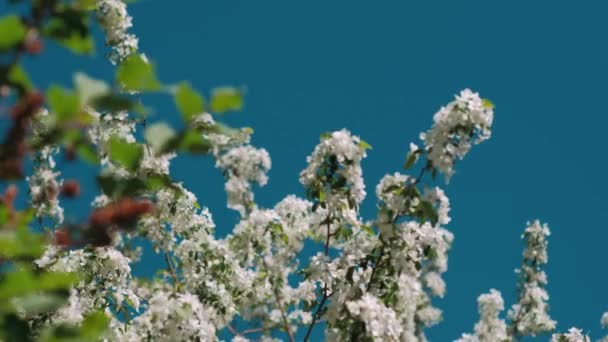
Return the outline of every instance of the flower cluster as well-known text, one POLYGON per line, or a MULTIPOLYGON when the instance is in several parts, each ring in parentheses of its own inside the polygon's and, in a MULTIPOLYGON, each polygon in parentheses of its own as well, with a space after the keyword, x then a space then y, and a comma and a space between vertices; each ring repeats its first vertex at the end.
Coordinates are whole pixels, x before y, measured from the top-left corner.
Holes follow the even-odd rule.
POLYGON ((499 291, 491 289, 489 293, 479 296, 478 301, 478 305, 480 318, 479 322, 475 325, 475 335, 465 334, 457 341, 462 342, 500 342, 509 341, 510 339, 507 333, 506 325, 505 321, 499 318, 500 312, 504 310, 504 302, 499 291))
POLYGON ((551 338, 551 342, 590 342, 590 338, 582 333, 582 330, 573 327, 568 330, 568 333, 563 333, 553 334, 551 338))
POLYGON ((254 209, 254 196, 251 190, 251 183, 255 182, 261 186, 265 185, 268 179, 266 174, 269 170, 271 166, 271 161, 268 152, 264 149, 258 149, 248 145, 233 148, 229 150, 217 159, 216 166, 222 169, 227 180, 225 185, 225 189, 228 196, 228 207, 238 211, 244 217, 248 211, 254 209))
POLYGON ((443 107, 435 114, 433 127, 425 133, 421 134, 429 160, 433 166, 443 173, 448 182, 454 172, 453 168, 456 160, 464 158, 471 148, 473 144, 477 144, 489 138, 491 134, 491 127, 494 115, 492 105, 479 97, 478 93, 466 89, 456 96, 456 100, 443 107))
POLYGON ((519 300, 517 304, 513 305, 508 315, 511 322, 511 327, 513 335, 519 335, 523 336, 530 335, 534 336, 537 334, 554 330, 557 323, 549 317, 547 303, 549 296, 544 287, 547 283, 547 277, 542 268, 548 261, 547 248, 547 238, 550 234, 548 226, 535 219, 535 222, 529 223, 522 237, 526 243, 526 247, 523 253, 523 261, 522 268, 518 271, 520 275, 519 292, 519 300))
POLYGON ((134 35, 127 32, 132 25, 132 18, 128 15, 125 3, 121 0, 97 0, 97 18, 100 25, 106 36, 106 43, 112 47, 112 51, 110 55, 110 59, 112 63, 117 64, 130 54, 138 50, 138 38, 134 35))
MULTIPOLYGON (((359 210, 366 193, 361 164, 371 146, 345 129, 323 134, 298 177, 306 192, 306 200, 291 194, 273 206, 264 207, 255 203, 253 185, 265 186, 272 163, 267 150, 250 146, 251 128, 233 129, 215 121, 204 109, 203 97, 186 89, 174 98, 187 120, 187 127, 178 133, 165 126, 163 148, 159 148, 146 130, 146 143, 140 143, 136 122, 118 101, 97 112, 86 103, 87 120, 76 129, 87 133, 70 142, 73 154, 83 140, 96 150, 101 169, 102 194, 93 200, 94 211, 85 224, 55 226, 53 244, 34 262, 41 272, 77 272, 83 276, 70 288, 68 300, 58 310, 36 318, 43 327, 66 323, 84 326, 87 315, 96 312, 109 317, 111 332, 105 338, 120 341, 165 340, 215 341, 225 334, 231 334, 234 341, 296 339, 310 340, 317 323, 323 322, 327 339, 339 341, 361 340, 426 342, 426 329, 442 321, 442 311, 434 306, 433 299, 447 295, 444 277, 454 236, 445 226, 451 222, 450 201, 445 191, 426 180, 440 171, 448 182, 454 173, 455 162, 464 158, 473 146, 490 138, 494 112, 491 104, 467 88, 434 115, 434 125, 420 136, 424 146, 411 145, 405 168, 419 167, 419 175, 395 172, 384 176, 376 187, 379 208, 375 219, 364 221, 359 210), (226 237, 216 237, 216 226, 210 211, 198 203, 196 195, 170 177, 170 163, 179 151, 210 153, 224 176, 228 206, 241 214, 226 237), (135 239, 144 237, 167 264, 152 280, 140 281, 132 275, 131 268, 141 252, 131 246, 135 239), (71 235, 73 227, 84 228, 77 231, 77 240, 71 235), (118 154, 113 146, 125 147, 118 154)), ((542 268, 547 262, 548 227, 536 221, 528 225, 523 236, 526 243, 520 275, 518 302, 509 310, 507 322, 499 316, 506 306, 499 291, 493 289, 478 297, 479 320, 471 334, 462 334, 460 342, 506 342, 555 330, 556 323, 548 315, 547 277, 542 268)), ((63 140, 50 142, 36 152, 34 173, 28 178, 34 208, 39 217, 53 217, 59 224, 63 219, 57 196, 72 197, 79 195, 79 182, 61 181, 53 158, 63 140)), ((46 134, 45 111, 38 113, 44 99, 31 93, 13 108, 14 124, 2 149, 0 172, 16 172, 24 155, 26 128, 34 121, 34 136, 46 134)), ((128 32, 133 23, 122 0, 96 0, 97 18, 111 51, 110 60, 116 65, 138 50, 138 39, 128 32)), ((210 110, 238 107, 230 94, 212 94, 210 110)), ((590 341, 580 330, 573 328, 565 334, 554 334, 551 341, 590 341)), ((11 212, 15 192, 8 189, 2 201, 11 212)), ((135 70, 135 75, 145 77, 148 70, 135 70)), ((601 324, 608 325, 608 314, 603 315, 601 324)), ((131 94, 111 94, 129 98, 131 94)))
POLYGON ((374 296, 366 293, 361 299, 349 302, 346 305, 350 314, 358 318, 365 323, 366 329, 366 334, 375 341, 399 341, 402 330, 401 322, 398 319, 395 312, 391 309, 386 307, 379 299, 374 296))
POLYGON ((36 261, 38 266, 47 268, 53 271, 64 272, 77 272, 90 275, 89 278, 81 280, 71 291, 69 300, 67 305, 58 311, 56 315, 50 318, 51 322, 79 323, 85 315, 101 307, 107 307, 118 311, 124 309, 126 305, 130 305, 133 309, 138 310, 140 299, 135 293, 131 281, 132 277, 131 273, 130 260, 114 247, 104 247, 92 249, 80 249, 67 251, 51 246, 40 259, 36 261))
POLYGON ((215 314, 203 306, 196 295, 189 293, 175 293, 163 291, 159 291, 154 293, 150 299, 148 299, 144 313, 138 316, 129 324, 116 330, 117 341, 138 341, 145 337, 149 340, 164 341, 216 341, 216 330, 210 318, 215 314))

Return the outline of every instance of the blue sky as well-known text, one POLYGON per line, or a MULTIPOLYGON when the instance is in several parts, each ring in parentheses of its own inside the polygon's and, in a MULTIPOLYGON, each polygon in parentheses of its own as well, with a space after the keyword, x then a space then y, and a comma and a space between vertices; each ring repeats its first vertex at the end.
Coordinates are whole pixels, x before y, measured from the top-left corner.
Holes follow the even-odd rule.
MULTIPOLYGON (((431 126, 433 113, 461 89, 469 87, 496 103, 493 139, 475 148, 465 161, 456 166, 457 173, 445 188, 452 202, 452 221, 448 227, 456 236, 447 276, 448 296, 437 303, 444 309, 444 322, 428 331, 431 341, 449 341, 472 329, 476 319, 476 296, 493 288, 500 290, 510 307, 515 298, 516 276, 513 271, 521 261, 521 236, 527 220, 539 218, 551 226, 548 273, 552 315, 561 330, 577 325, 597 337, 601 336, 599 319, 608 306, 606 251, 608 210, 605 138, 608 114, 605 103, 608 74, 607 3, 600 1, 381 1, 230 1, 142 0, 131 6, 135 32, 140 38, 140 47, 157 65, 161 80, 172 82, 187 79, 202 92, 219 85, 242 85, 248 88, 245 111, 225 117, 230 124, 254 127, 253 145, 267 148, 273 160, 269 184, 255 194, 262 205, 271 206, 289 193, 304 195, 297 176, 322 132, 346 127, 374 146, 363 164, 368 196, 362 210, 367 219, 374 217, 374 186, 385 173, 400 171, 410 141, 417 141, 419 132, 431 126)), ((225 208, 222 178, 208 157, 182 157, 174 162, 171 172, 199 197, 199 202, 211 209, 221 234, 226 234, 238 217, 225 208)), ((95 77, 111 79, 112 68, 104 59, 102 45, 94 58, 76 58, 50 45, 46 61, 27 61, 37 83, 44 88, 51 80, 70 85, 72 71, 83 70, 95 77)), ((170 99, 153 99, 147 103, 157 109, 153 120, 179 120, 170 99)), ((137 269, 144 273, 157 264, 150 263, 137 269)), ((77 175, 76 169, 65 173, 77 175)))

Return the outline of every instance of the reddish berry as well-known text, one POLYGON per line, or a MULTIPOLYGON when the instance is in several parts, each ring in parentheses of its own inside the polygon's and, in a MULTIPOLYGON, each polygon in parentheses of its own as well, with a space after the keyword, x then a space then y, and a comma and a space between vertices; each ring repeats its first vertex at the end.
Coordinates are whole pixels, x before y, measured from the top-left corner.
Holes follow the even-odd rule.
POLYGON ((68 180, 63 183, 63 184, 61 188, 61 194, 66 197, 69 198, 74 198, 80 195, 80 186, 77 180, 68 180))

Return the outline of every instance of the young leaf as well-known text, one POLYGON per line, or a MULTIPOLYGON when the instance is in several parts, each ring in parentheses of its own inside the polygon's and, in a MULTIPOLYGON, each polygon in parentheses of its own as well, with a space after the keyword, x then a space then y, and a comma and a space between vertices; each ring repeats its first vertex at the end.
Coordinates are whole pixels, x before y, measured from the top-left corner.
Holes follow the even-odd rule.
POLYGON ((162 151, 172 139, 176 136, 176 132, 169 126, 165 123, 158 123, 148 127, 145 132, 145 138, 148 143, 156 153, 162 151))
POLYGON ((161 89, 161 84, 158 80, 154 72, 154 68, 152 64, 144 59, 140 54, 132 54, 126 58, 118 68, 117 73, 117 82, 122 88, 128 91, 155 91, 161 89))
POLYGON ((175 102, 185 121, 188 122, 196 115, 204 112, 204 101, 202 96, 192 88, 188 82, 183 82, 178 85, 175 95, 175 102))
POLYGON ((15 15, 11 15, 0 18, 0 50, 7 50, 11 48, 22 41, 25 37, 26 33, 26 29, 21 20, 15 15))
POLYGON ((410 168, 417 162, 419 154, 415 152, 413 153, 408 153, 408 155, 405 163, 404 166, 405 169, 409 169, 410 168))
POLYGON ((136 171, 143 155, 143 150, 142 146, 136 143, 130 143, 123 140, 115 136, 110 139, 109 146, 109 155, 111 160, 116 163, 122 166, 131 172, 136 171))
POLYGON ((488 99, 484 99, 486 98, 482 99, 482 104, 484 108, 488 109, 492 109, 494 108, 494 104, 488 99))
POLYGON ((88 14, 75 8, 64 7, 57 11, 54 15, 44 27, 42 31, 43 35, 52 39, 61 45, 69 49, 73 52, 79 54, 92 54, 94 51, 94 41, 89 31, 89 23, 88 14))
POLYGON ((91 100, 95 99, 107 94, 110 90, 110 87, 103 81, 94 79, 83 73, 78 72, 74 76, 74 81, 76 89, 81 101, 81 105, 90 104, 91 100))
POLYGON ((243 106, 243 101, 242 92, 238 89, 231 87, 221 87, 213 90, 211 96, 211 102, 210 104, 212 112, 219 113, 224 113, 230 111, 240 111, 243 106))
POLYGON ((80 109, 80 102, 78 96, 73 92, 56 85, 52 85, 47 91, 46 97, 52 111, 57 117, 58 122, 64 122, 73 119, 78 113, 80 109))
POLYGON ((368 143, 365 141, 361 139, 359 143, 359 147, 360 147, 365 150, 370 149, 372 149, 372 146, 368 143))
POLYGON ((10 70, 8 74, 8 81, 12 84, 19 88, 23 93, 29 90, 33 87, 32 83, 29 78, 25 71, 20 64, 15 64, 10 70))

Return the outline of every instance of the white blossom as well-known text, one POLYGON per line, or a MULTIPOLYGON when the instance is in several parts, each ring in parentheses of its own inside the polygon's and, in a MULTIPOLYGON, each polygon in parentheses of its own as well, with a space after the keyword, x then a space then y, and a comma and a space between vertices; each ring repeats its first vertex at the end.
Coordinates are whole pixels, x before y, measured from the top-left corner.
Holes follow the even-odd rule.
POLYGON ((120 341, 144 341, 148 340, 167 341, 185 341, 189 340, 210 341, 217 341, 216 330, 211 319, 214 315, 213 311, 203 305, 195 295, 188 293, 182 293, 174 294, 170 292, 158 291, 151 297, 143 314, 135 317, 127 327, 127 331, 119 336, 120 341))
POLYGON ((568 333, 563 333, 553 334, 551 338, 551 342, 590 342, 590 338, 582 333, 582 330, 573 327, 568 330, 568 333))
POLYGON ((541 268, 548 262, 547 249, 547 238, 550 234, 548 226, 535 219, 534 223, 529 223, 522 237, 526 243, 526 247, 523 253, 523 262, 521 270, 517 270, 520 274, 519 293, 519 299, 517 304, 513 305, 508 315, 510 320, 511 329, 514 334, 523 336, 530 335, 532 336, 555 329, 556 322, 551 319, 548 313, 548 304, 549 296, 544 287, 548 281, 545 273, 541 268))
POLYGON ((367 336, 372 337, 374 341, 399 341, 399 337, 403 329, 399 321, 395 312, 391 309, 387 307, 375 297, 369 294, 364 294, 361 299, 347 303, 346 305, 351 315, 358 318, 365 323, 367 336))
POLYGON ((128 15, 125 3, 121 0, 97 0, 97 18, 106 38, 106 43, 112 47, 112 51, 110 55, 110 59, 115 65, 126 57, 138 49, 138 41, 137 37, 127 32, 132 26, 132 17, 128 15))
POLYGON ((504 310, 504 302, 499 291, 491 289, 489 293, 479 296, 478 301, 479 321, 475 326, 475 335, 464 334, 457 342, 471 342, 475 341, 482 342, 501 342, 510 341, 510 338, 507 333, 506 324, 504 320, 499 318, 500 312, 504 310))
POLYGON ((480 97, 469 89, 466 89, 456 96, 456 100, 441 108, 434 116, 434 124, 430 130, 421 134, 429 159, 436 168, 443 173, 448 182, 454 172, 453 168, 456 160, 464 158, 473 144, 477 144, 489 138, 491 134, 491 127, 494 115, 491 105, 486 104, 480 97))
POLYGON ((271 161, 268 152, 264 149, 257 149, 251 146, 247 145, 233 148, 218 158, 216 163, 216 167, 221 168, 224 172, 227 181, 225 187, 226 192, 228 196, 228 207, 238 211, 244 216, 250 210, 254 207, 254 197, 251 188, 251 183, 254 182, 262 186, 266 185, 268 178, 266 174, 271 167, 271 161))

